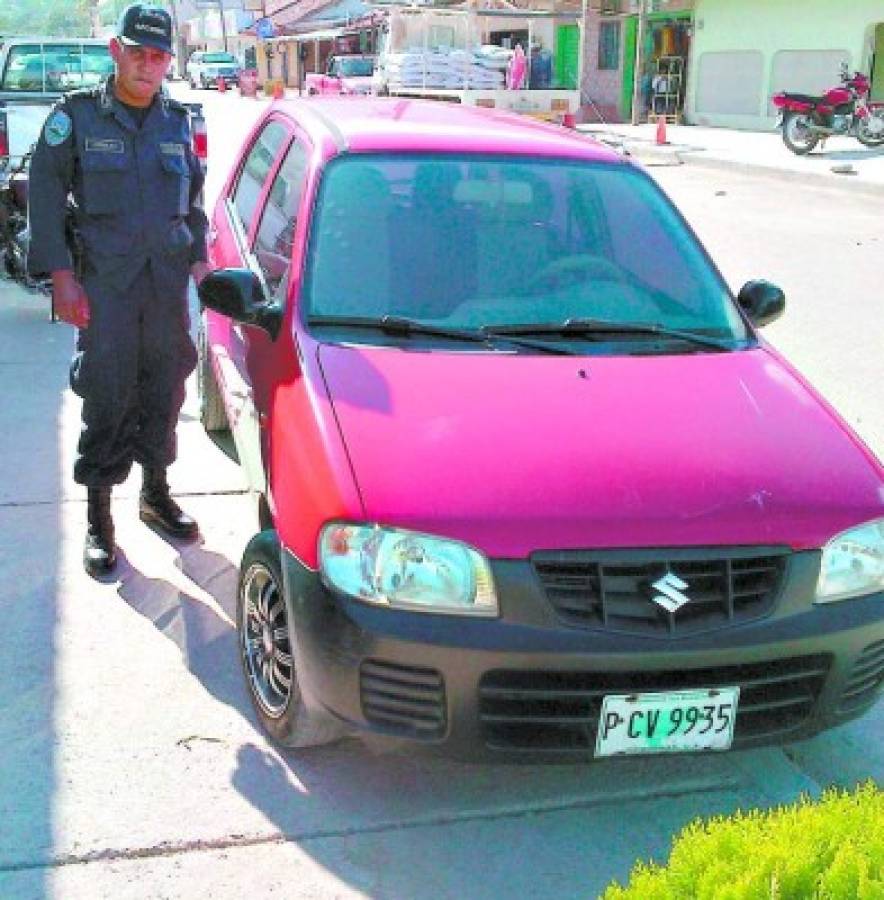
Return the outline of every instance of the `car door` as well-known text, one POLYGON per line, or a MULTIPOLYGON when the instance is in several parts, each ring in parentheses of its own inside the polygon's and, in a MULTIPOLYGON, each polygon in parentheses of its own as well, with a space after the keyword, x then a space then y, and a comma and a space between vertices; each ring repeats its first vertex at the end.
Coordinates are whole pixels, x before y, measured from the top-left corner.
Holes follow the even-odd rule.
MULTIPOLYGON (((258 135, 247 154, 235 186, 223 205, 231 240, 224 241, 228 253, 223 260, 214 255, 215 261, 225 267, 248 267, 259 277, 267 300, 284 304, 291 268, 293 236, 306 175, 308 156, 305 141, 295 137, 292 124, 280 117, 269 121, 258 135)), ((222 316, 214 316, 209 331, 216 370, 239 459, 251 487, 261 494, 266 493, 265 430, 270 392, 275 377, 274 362, 277 356, 270 336, 260 328, 233 322, 222 316)))

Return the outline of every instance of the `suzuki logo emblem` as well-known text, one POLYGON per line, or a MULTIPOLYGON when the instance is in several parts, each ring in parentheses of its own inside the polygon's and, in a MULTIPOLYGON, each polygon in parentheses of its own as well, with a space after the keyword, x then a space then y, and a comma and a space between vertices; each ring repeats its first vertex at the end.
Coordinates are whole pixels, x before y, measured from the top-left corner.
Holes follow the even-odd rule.
POLYGON ((659 593, 652 597, 652 601, 671 613, 675 612, 692 599, 681 592, 689 587, 686 582, 674 574, 669 572, 650 586, 659 593))

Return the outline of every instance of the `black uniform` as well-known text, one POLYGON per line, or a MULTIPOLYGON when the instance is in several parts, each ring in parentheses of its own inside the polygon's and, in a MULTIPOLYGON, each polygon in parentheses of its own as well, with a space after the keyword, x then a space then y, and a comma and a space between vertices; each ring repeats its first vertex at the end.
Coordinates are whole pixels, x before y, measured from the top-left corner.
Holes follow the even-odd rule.
POLYGON ((196 364, 196 352, 189 334, 187 287, 191 263, 206 260, 206 218, 199 200, 204 179, 199 163, 192 153, 187 108, 158 94, 139 128, 132 113, 114 97, 112 76, 101 87, 67 94, 48 117, 32 160, 30 182, 30 221, 32 233, 29 267, 34 275, 75 267, 65 229, 67 198, 72 195, 74 220, 81 250, 75 270, 88 298, 91 322, 80 333, 71 371, 71 386, 83 400, 83 424, 74 471, 76 481, 94 489, 124 482, 134 460, 151 469, 163 469, 175 459, 175 426, 184 396, 184 382, 196 364))

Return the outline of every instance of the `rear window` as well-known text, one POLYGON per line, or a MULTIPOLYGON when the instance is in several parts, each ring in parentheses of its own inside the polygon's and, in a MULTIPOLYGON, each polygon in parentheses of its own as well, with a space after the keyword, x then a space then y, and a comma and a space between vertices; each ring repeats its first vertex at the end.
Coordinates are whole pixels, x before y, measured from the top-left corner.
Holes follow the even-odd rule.
POLYGON ((0 83, 0 90, 9 91, 60 93, 97 84, 113 71, 113 63, 108 47, 104 45, 84 45, 58 42, 51 44, 24 44, 11 47, 0 83))
POLYGON ((336 61, 336 68, 340 74, 351 77, 362 76, 369 76, 373 74, 374 66, 373 60, 362 58, 341 58, 336 61))
POLYGON ((322 182, 314 225, 306 297, 306 313, 327 316, 400 316, 457 327, 555 322, 586 317, 681 328, 737 340, 746 339, 745 329, 725 284, 673 206, 648 177, 629 166, 528 158, 472 156, 389 156, 377 154, 339 158, 328 166, 322 182))

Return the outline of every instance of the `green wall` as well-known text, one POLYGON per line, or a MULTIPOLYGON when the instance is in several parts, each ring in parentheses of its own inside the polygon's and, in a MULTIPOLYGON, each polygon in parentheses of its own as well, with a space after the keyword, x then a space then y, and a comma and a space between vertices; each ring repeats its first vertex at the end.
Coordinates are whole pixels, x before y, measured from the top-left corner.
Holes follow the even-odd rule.
MULTIPOLYGON (((769 114, 768 102, 771 83, 771 68, 775 54, 782 50, 808 51, 829 50, 845 51, 853 68, 869 72, 876 23, 884 23, 884 0, 790 0, 696 0, 689 78, 687 111, 689 120, 697 123, 742 128, 768 129, 773 127, 774 118, 769 114), (762 52, 764 60, 764 77, 756 114, 706 116, 715 121, 703 121, 697 116, 694 104, 701 58, 704 53, 749 50, 762 52)), ((837 71, 832 72, 832 82, 837 81, 837 71)), ((738 79, 741 73, 734 71, 732 77, 738 79)))

